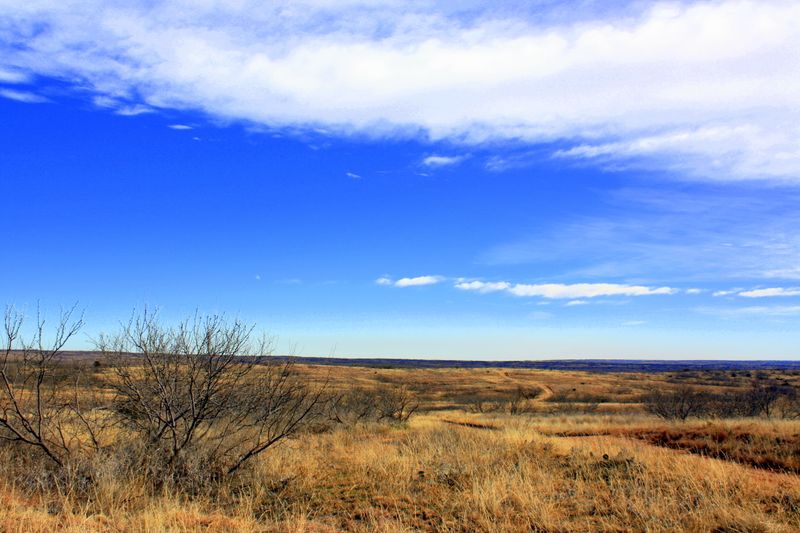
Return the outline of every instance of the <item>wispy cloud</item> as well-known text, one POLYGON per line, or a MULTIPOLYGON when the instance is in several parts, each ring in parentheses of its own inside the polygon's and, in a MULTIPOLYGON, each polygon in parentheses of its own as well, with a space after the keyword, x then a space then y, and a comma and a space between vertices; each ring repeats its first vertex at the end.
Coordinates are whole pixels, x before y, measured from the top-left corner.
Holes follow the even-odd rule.
POLYGON ((122 116, 136 116, 155 112, 155 110, 151 107, 139 104, 127 106, 122 106, 116 109, 115 113, 122 116))
POLYGON ((49 102, 49 99, 43 96, 31 92, 11 89, 0 89, 0 97, 9 99, 25 103, 42 103, 49 102))
POLYGON ((556 283, 536 284, 525 284, 519 283, 470 281, 472 282, 460 282, 455 285, 457 289, 484 292, 492 292, 503 291, 516 296, 525 297, 540 297, 550 299, 572 299, 593 298, 603 296, 642 296, 675 294, 678 290, 670 287, 651 287, 639 285, 631 285, 611 283, 587 283, 565 284, 556 283))
POLYGON ((769 288, 746 289, 738 288, 713 291, 712 296, 716 297, 731 296, 738 296, 748 298, 788 297, 789 296, 800 296, 800 288, 796 287, 773 287, 769 288))
POLYGON ((567 307, 579 306, 588 304, 589 302, 585 300, 572 300, 563 305, 567 307))
POLYGON ((511 284, 507 282, 487 282, 476 280, 471 281, 461 281, 455 284, 455 288, 463 290, 474 291, 485 293, 507 290, 511 287, 511 284))
POLYGON ((424 286, 438 284, 445 280, 444 276, 432 275, 423 275, 425 276, 410 277, 406 277, 395 280, 388 277, 381 277, 376 280, 376 284, 384 286, 392 286, 401 288, 419 286, 424 286))
POLYGON ((193 127, 188 125, 182 124, 171 124, 173 125, 168 125, 167 127, 174 130, 189 130, 193 129, 193 127))
POLYGON ((775 287, 771 288, 756 289, 740 292, 739 296, 751 298, 776 297, 787 296, 800 296, 800 288, 792 288, 775 287))
POLYGON ((686 129, 675 129, 652 135, 635 136, 621 141, 598 144, 583 144, 567 149, 559 150, 554 153, 554 157, 594 160, 610 168, 616 167, 620 161, 627 163, 623 168, 638 167, 660 168, 685 174, 716 178, 721 180, 780 177, 784 179, 794 181, 800 168, 800 152, 794 147, 800 135, 800 128, 787 124, 778 127, 779 135, 766 124, 722 124, 686 129))
POLYGON ((326 2, 148 2, 123 6, 99 0, 17 2, 0 0, 0 71, 27 77, 37 75, 71 81, 83 95, 89 86, 95 93, 150 107, 199 110, 212 117, 290 129, 324 129, 331 134, 403 135, 468 144, 510 140, 532 143, 563 141, 559 157, 595 162, 631 160, 716 180, 751 178, 799 180, 800 160, 796 147, 800 132, 800 56, 800 4, 781 0, 648 3, 624 2, 613 8, 587 10, 552 2, 433 3, 390 0, 374 3, 356 1, 326 2))
POLYGON ((29 77, 25 74, 15 70, 9 70, 0 68, 0 83, 5 83, 12 84, 23 83, 29 81, 29 77))
POLYGON ((734 295, 739 294, 737 293, 743 289, 727 289, 725 290, 718 290, 713 292, 712 295, 714 297, 722 297, 734 295))
POLYGON ((613 280, 626 279, 663 279, 695 283, 725 280, 732 284, 757 284, 759 280, 800 279, 800 234, 795 229, 800 226, 799 194, 793 189, 784 188, 776 195, 776 189, 760 190, 750 186, 728 185, 692 185, 670 190, 647 187, 629 188, 598 194, 591 207, 579 213, 550 218, 545 224, 518 230, 520 237, 491 247, 480 256, 481 262, 495 266, 528 264, 538 269, 537 276, 613 280))
POLYGON ((441 167, 452 166, 458 164, 464 160, 466 156, 449 156, 435 155, 431 155, 424 158, 422 162, 423 165, 429 167, 441 167))

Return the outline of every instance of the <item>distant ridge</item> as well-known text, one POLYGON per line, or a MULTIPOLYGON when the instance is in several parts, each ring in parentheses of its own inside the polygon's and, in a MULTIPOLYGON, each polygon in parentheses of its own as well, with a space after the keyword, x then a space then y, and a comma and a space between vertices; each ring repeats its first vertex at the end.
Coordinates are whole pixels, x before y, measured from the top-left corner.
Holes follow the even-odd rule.
MULTIPOLYGON (((293 361, 305 364, 340 366, 392 368, 494 368, 564 370, 595 372, 645 372, 712 371, 800 370, 800 360, 660 360, 638 359, 576 359, 493 361, 479 360, 448 360, 392 358, 351 358, 275 355, 276 359, 293 361)), ((89 360, 98 358, 100 354, 92 351, 64 351, 64 356, 71 359, 89 360)))
POLYGON ((758 360, 679 360, 669 361, 665 360, 609 359, 575 359, 520 361, 431 360, 425 359, 379 358, 358 358, 292 357, 297 362, 311 364, 348 366, 415 368, 501 368, 586 371, 591 372, 663 372, 711 370, 718 371, 775 370, 800 370, 800 361, 758 360))

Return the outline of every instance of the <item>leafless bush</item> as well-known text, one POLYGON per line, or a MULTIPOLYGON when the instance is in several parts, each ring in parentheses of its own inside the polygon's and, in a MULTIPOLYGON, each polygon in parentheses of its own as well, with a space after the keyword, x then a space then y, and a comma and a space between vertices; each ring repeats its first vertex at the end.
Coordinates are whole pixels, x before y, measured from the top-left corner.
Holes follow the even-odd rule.
POLYGON ((95 449, 101 447, 99 433, 108 424, 108 419, 90 414, 88 405, 91 394, 82 392, 81 373, 76 371, 65 373, 61 362, 63 346, 79 331, 83 324, 82 317, 76 316, 75 307, 60 314, 52 331, 48 334, 45 319, 38 310, 30 335, 24 336, 24 315, 7 306, 4 315, 3 339, 5 344, 0 362, 0 440, 38 450, 54 464, 60 467, 72 456, 86 448, 95 449))
POLYGON ((343 392, 332 393, 327 401, 326 410, 327 415, 330 421, 338 424, 351 425, 362 422, 378 421, 377 396, 373 390, 358 387, 354 387, 343 392))
POLYGON ((774 406, 774 411, 779 418, 788 419, 796 419, 800 418, 800 394, 798 394, 796 389, 792 389, 777 400, 774 406))
POLYGON ((370 389, 354 387, 343 392, 332 394, 328 401, 327 408, 328 418, 335 423, 351 425, 362 422, 376 422, 385 421, 406 422, 419 407, 414 394, 407 387, 387 384, 378 389, 370 389))
POLYGON ((664 418, 685 419, 690 416, 703 416, 723 418, 748 417, 767 417, 796 418, 800 417, 800 398, 795 388, 790 385, 763 377, 753 380, 747 389, 722 393, 701 392, 688 386, 683 386, 668 392, 656 391, 642 398, 648 411, 664 418))
POLYGON ((396 386, 392 387, 385 387, 378 392, 378 401, 377 405, 379 416, 379 420, 390 420, 398 422, 406 422, 419 407, 419 404, 413 392, 407 386, 396 386))
POLYGON ((650 412, 662 418, 685 420, 690 416, 698 415, 706 402, 702 393, 691 387, 685 385, 670 391, 655 391, 645 397, 644 402, 645 408, 650 412))
POLYGON ((517 415, 531 412, 533 408, 531 400, 534 400, 542 391, 538 388, 527 388, 520 386, 515 389, 507 403, 508 414, 517 415))
POLYGON ((109 359, 115 378, 112 383, 117 394, 112 409, 125 425, 141 438, 148 453, 163 460, 163 476, 178 475, 190 465, 201 460, 201 467, 215 471, 221 476, 234 473, 249 461, 282 440, 294 435, 317 415, 323 389, 312 390, 300 380, 289 361, 277 361, 270 358, 270 344, 266 340, 251 342, 253 328, 237 320, 230 322, 219 316, 196 317, 173 327, 163 326, 154 314, 145 312, 131 319, 116 335, 100 337, 97 348, 109 359))
POLYGON ((491 401, 481 398, 479 398, 474 401, 468 404, 467 411, 475 413, 489 413, 496 412, 502 409, 502 403, 495 401, 491 401))
POLYGON ((795 389, 788 385, 781 384, 773 380, 761 377, 763 378, 753 380, 749 389, 745 393, 741 395, 740 401, 749 416, 758 416, 762 415, 770 418, 776 414, 776 408, 779 402, 783 399, 789 400, 796 395, 795 389))

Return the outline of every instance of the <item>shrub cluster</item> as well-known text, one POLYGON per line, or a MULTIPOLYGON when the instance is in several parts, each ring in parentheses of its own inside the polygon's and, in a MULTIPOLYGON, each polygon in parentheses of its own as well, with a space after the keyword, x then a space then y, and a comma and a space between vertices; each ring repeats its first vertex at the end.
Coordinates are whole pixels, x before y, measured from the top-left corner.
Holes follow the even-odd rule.
POLYGON ((648 411, 663 418, 684 420, 691 416, 700 417, 734 418, 743 417, 763 417, 800 418, 800 394, 795 387, 762 376, 753 380, 746 389, 725 393, 714 393, 702 390, 686 385, 667 391, 657 390, 643 397, 643 403, 648 411))
POLYGON ((22 457, 39 458, 55 478, 79 471, 88 484, 103 469, 141 473, 159 487, 202 487, 237 473, 255 458, 282 441, 327 421, 350 424, 360 421, 407 421, 419 406, 408 388, 390 386, 378 391, 356 389, 332 394, 326 384, 311 387, 296 371, 291 359, 271 357, 270 339, 254 339, 252 326, 219 316, 195 317, 172 327, 164 326, 152 312, 135 315, 116 334, 100 336, 96 344, 102 358, 82 365, 63 360, 63 346, 82 328, 83 320, 72 309, 62 314, 51 332, 46 331, 44 319, 38 316, 32 328, 25 329, 22 315, 8 307, 4 323, 4 348, 0 355, 0 440, 22 457))

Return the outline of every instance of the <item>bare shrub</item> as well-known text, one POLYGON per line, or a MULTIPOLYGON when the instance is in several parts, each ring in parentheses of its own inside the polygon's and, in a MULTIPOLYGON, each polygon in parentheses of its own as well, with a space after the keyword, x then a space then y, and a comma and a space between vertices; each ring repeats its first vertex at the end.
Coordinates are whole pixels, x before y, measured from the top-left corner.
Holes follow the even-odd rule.
POLYGON ((466 410, 470 412, 477 413, 491 413, 499 411, 503 406, 499 402, 493 401, 489 401, 482 398, 479 398, 474 401, 469 403, 466 410))
POLYGON ((532 412, 533 410, 532 401, 543 391, 537 387, 526 388, 522 386, 518 386, 512 394, 507 403, 507 409, 509 414, 514 415, 518 415, 532 412))
POLYGON ((328 400, 327 409, 328 419, 336 423, 350 425, 363 422, 379 422, 383 421, 406 422, 419 407, 419 403, 414 394, 408 387, 388 384, 376 389, 369 389, 357 387, 332 395, 328 400))
POLYGON ((752 381, 749 390, 742 395, 741 400, 745 407, 749 416, 758 416, 762 415, 771 418, 775 413, 777 404, 783 399, 789 399, 796 394, 794 388, 790 386, 781 384, 773 380, 760 376, 752 381))
POLYGON ((148 456, 161 459, 162 476, 179 476, 193 465, 221 476, 234 473, 249 461, 279 442, 295 434, 317 415, 323 389, 312 390, 301 381, 289 360, 270 359, 271 347, 267 340, 252 342, 253 327, 236 320, 229 322, 222 316, 195 317, 172 328, 162 325, 154 314, 146 311, 131 319, 116 335, 100 337, 98 348, 110 361, 114 376, 113 386, 117 395, 112 408, 121 421, 140 438, 148 456))
POLYGON ((105 419, 88 414, 85 405, 89 395, 81 391, 81 374, 75 366, 66 373, 61 359, 64 346, 83 326, 82 316, 76 316, 75 307, 61 313, 51 331, 47 331, 45 319, 38 310, 30 335, 26 338, 23 334, 25 322, 24 315, 7 306, 4 315, 3 340, 5 344, 0 362, 0 439, 16 445, 37 449, 54 464, 62 468, 67 459, 86 448, 98 449, 100 445, 99 432, 105 425, 105 419))
POLYGON ((702 393, 691 387, 684 385, 670 391, 654 391, 643 398, 643 403, 648 411, 662 418, 685 420, 689 417, 700 414, 705 404, 705 398, 702 393))
POLYGON ((326 413, 329 420, 337 424, 352 425, 357 423, 375 421, 378 419, 377 398, 373 390, 358 387, 354 387, 343 392, 331 394, 327 401, 326 409, 326 413))
POLYGON ((378 405, 379 420, 390 420, 398 422, 406 422, 419 407, 419 403, 414 394, 407 386, 397 386, 393 387, 385 387, 378 392, 378 405))

